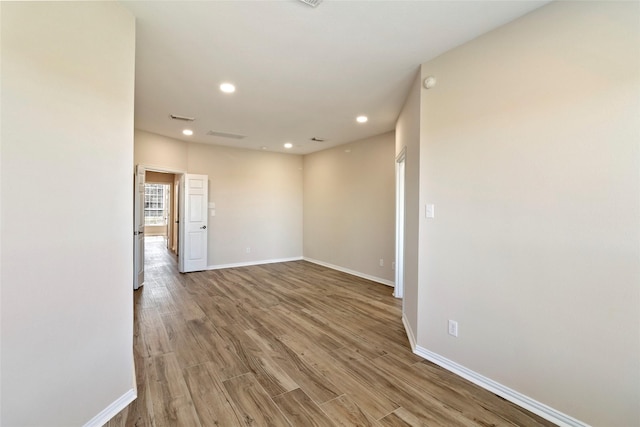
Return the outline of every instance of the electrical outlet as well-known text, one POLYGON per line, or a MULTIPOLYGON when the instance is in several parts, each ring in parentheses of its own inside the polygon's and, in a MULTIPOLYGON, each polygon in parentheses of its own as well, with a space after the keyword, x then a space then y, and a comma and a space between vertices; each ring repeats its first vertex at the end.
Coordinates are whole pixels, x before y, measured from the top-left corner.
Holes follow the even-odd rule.
POLYGON ((449 335, 451 335, 455 337, 458 337, 458 322, 453 320, 449 320, 448 323, 448 331, 449 335))
POLYGON ((384 260, 382 259, 380 259, 379 262, 380 267, 383 267, 384 265, 384 260))
POLYGON ((246 248, 246 252, 247 254, 251 253, 251 248, 249 247, 246 248))

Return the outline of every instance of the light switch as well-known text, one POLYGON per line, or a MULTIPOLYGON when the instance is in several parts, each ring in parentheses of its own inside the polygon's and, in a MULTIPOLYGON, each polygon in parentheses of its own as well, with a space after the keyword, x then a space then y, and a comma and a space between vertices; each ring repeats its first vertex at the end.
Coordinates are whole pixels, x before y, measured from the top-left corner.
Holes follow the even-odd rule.
POLYGON ((425 212, 426 218, 434 218, 434 205, 432 204, 427 204, 426 207, 425 212))
POLYGON ((211 209, 210 211, 210 215, 211 217, 215 217, 216 211, 215 213, 215 209, 211 209))
POLYGON ((209 202, 209 209, 215 209, 215 203, 213 202, 209 202))

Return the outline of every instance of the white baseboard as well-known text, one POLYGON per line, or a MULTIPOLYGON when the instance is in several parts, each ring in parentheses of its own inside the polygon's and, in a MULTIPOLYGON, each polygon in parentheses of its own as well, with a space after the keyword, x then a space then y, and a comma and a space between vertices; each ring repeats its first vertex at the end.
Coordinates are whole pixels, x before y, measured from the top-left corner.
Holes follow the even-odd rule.
POLYGON ((245 262, 226 264, 212 265, 207 267, 207 270, 212 270, 230 268, 242 267, 267 264, 284 262, 297 261, 302 260, 304 257, 294 257, 292 258, 273 259, 265 260, 260 260, 245 262))
POLYGON ((85 424, 84 427, 100 427, 104 425, 137 398, 137 393, 135 389, 131 389, 98 414, 85 424))
MULTIPOLYGON (((402 320, 411 348, 412 351, 417 354, 416 351, 416 341, 414 333, 406 317, 404 312, 402 315, 402 320)), ((420 356, 423 357, 425 356, 420 356)))
MULTIPOLYGON (((442 356, 428 350, 418 345, 414 346, 411 335, 407 327, 409 338, 412 343, 414 353, 440 366, 505 399, 538 415, 543 418, 556 424, 562 427, 589 427, 589 425, 552 408, 510 388, 488 378, 442 356)), ((405 328, 407 324, 405 321, 405 328)))
POLYGON ((394 287, 395 285, 393 281, 388 280, 366 274, 328 263, 310 258, 304 256, 303 260, 316 264, 339 271, 359 277, 379 283, 383 284, 387 286, 394 287))

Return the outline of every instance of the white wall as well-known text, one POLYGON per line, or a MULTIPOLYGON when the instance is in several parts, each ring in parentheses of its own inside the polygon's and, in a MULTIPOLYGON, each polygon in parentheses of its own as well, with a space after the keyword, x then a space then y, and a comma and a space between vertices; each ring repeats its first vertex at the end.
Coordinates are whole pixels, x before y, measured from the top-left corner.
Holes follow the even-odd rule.
POLYGON ((640 426, 640 56, 639 2, 556 2, 422 65, 422 78, 433 74, 439 83, 432 90, 421 89, 421 184, 426 203, 435 203, 436 218, 424 221, 425 232, 420 244, 420 268, 426 275, 419 287, 418 345, 588 424, 613 427, 640 426), (447 319, 459 321, 459 338, 447 335, 447 319))
POLYGON ((232 148, 182 141, 142 131, 135 130, 135 163, 173 170, 182 170, 192 173, 209 175, 209 201, 215 203, 216 217, 209 217, 208 232, 208 265, 212 268, 240 264, 248 264, 302 258, 302 156, 232 148))
POLYGON ((137 130, 135 134, 135 163, 171 170, 181 170, 209 175, 209 199, 216 205, 216 217, 209 217, 209 267, 215 267, 302 258, 304 252, 305 257, 387 283, 393 283, 394 239, 394 133, 388 133, 310 155, 304 157, 304 174, 302 156, 241 149, 188 142, 137 130), (381 258, 385 261, 383 267, 378 266, 381 258))
POLYGON ((384 134, 304 156, 304 258, 317 261, 392 285, 394 281, 394 271, 391 266, 395 259, 395 211, 394 132, 384 134), (384 266, 379 266, 382 258, 384 266))
POLYGON ((133 17, 116 2, 1 2, 2 103, 1 158, 1 270, 2 426, 59 426, 84 425, 119 398, 133 399, 132 310, 132 198, 133 120, 135 25, 133 17))
POLYGON ((418 72, 396 123, 396 132, 395 153, 398 157, 404 150, 405 156, 405 195, 404 266, 403 315, 408 334, 412 342, 415 342, 415 334, 417 329, 418 315, 419 257, 420 210, 419 206, 420 200, 419 194, 420 188, 420 92, 421 84, 420 73, 418 72))
POLYGON ((190 173, 208 174, 209 178, 209 201, 215 203, 216 217, 209 217, 209 265, 221 266, 239 263, 253 263, 302 258, 302 156, 190 143, 188 157, 188 169, 190 173))
POLYGON ((155 167, 172 171, 178 171, 187 172, 187 167, 188 147, 190 143, 137 129, 134 132, 135 137, 134 152, 134 160, 135 164, 143 164, 148 167, 155 167))

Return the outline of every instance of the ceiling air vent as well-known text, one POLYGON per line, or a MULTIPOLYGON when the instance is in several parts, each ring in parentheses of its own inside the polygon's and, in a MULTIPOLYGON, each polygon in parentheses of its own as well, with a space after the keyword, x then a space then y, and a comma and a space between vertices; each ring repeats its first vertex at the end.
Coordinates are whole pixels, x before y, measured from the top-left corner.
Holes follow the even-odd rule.
POLYGON ((211 130, 206 133, 206 135, 220 137, 224 138, 239 139, 237 140, 246 138, 246 136, 242 135, 235 134, 222 132, 214 131, 211 130))
POLYGON ((183 116, 181 116, 170 114, 169 117, 174 120, 178 120, 191 122, 195 120, 195 118, 183 116))
POLYGON ((315 7, 319 5, 322 1, 323 0, 298 0, 304 3, 313 7, 315 7))

